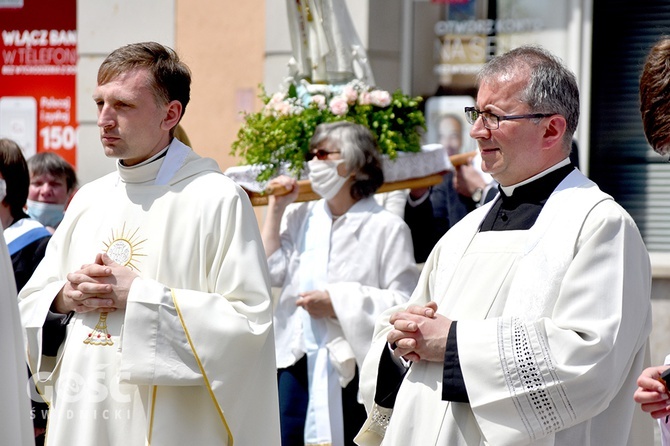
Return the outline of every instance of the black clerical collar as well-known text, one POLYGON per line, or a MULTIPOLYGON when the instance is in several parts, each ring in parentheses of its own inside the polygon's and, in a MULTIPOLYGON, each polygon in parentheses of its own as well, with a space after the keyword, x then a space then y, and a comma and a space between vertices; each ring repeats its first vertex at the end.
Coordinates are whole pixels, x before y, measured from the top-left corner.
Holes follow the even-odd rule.
POLYGON ((528 183, 516 187, 511 196, 505 195, 504 191, 499 187, 500 195, 483 221, 479 231, 527 230, 532 227, 549 197, 557 187, 575 168, 571 163, 550 172, 528 183))
POLYGON ((511 196, 507 196, 501 186, 499 186, 500 195, 504 202, 515 203, 539 203, 545 201, 551 194, 565 177, 566 177, 576 168, 571 164, 567 164, 540 177, 528 183, 515 187, 511 196))
POLYGON ((143 166, 154 162, 166 156, 171 143, 159 152, 148 159, 132 166, 126 166, 123 160, 120 159, 119 162, 120 165, 126 168, 135 168, 143 166))

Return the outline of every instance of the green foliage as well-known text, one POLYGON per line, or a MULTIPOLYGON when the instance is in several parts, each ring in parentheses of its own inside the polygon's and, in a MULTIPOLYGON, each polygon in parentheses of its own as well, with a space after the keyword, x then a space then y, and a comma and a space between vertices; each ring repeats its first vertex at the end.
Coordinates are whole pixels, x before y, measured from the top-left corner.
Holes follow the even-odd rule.
POLYGON ((265 105, 260 112, 245 114, 245 122, 238 132, 237 139, 232 146, 232 154, 243 157, 243 163, 263 166, 257 181, 266 181, 277 174, 281 165, 285 164, 292 175, 299 177, 304 168, 305 156, 309 150, 309 142, 317 125, 326 122, 346 120, 362 124, 369 128, 376 137, 380 152, 395 160, 398 152, 420 152, 420 129, 425 129, 425 117, 418 107, 422 97, 410 98, 399 90, 391 94, 383 90, 373 89, 356 80, 343 86, 329 86, 302 84, 291 84, 286 92, 275 93, 271 98, 264 91, 260 96, 265 105))

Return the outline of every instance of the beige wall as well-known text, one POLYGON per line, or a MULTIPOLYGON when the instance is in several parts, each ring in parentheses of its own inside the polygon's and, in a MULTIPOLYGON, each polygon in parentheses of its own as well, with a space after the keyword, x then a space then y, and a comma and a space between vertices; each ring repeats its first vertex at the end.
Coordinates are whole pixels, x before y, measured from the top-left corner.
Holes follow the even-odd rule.
POLYGON ((191 99, 182 123, 195 151, 201 155, 215 158, 223 170, 237 163, 236 159, 230 156, 230 149, 241 123, 240 111, 256 111, 262 105, 257 97, 259 84, 263 81, 265 29, 265 0, 247 0, 242 2, 230 0, 178 0, 176 6, 176 49, 192 70, 193 76, 191 99))
MULTIPOLYGON (((176 49, 192 70, 192 82, 191 99, 182 123, 193 148, 198 154, 215 159, 222 170, 239 163, 239 158, 231 155, 231 146, 243 121, 242 112, 258 111, 262 104, 258 96, 258 87, 263 81, 265 53, 265 0, 247 0, 242 2, 230 0, 177 0, 176 15, 176 49)), ((264 208, 255 208, 257 219, 262 222, 264 208)))

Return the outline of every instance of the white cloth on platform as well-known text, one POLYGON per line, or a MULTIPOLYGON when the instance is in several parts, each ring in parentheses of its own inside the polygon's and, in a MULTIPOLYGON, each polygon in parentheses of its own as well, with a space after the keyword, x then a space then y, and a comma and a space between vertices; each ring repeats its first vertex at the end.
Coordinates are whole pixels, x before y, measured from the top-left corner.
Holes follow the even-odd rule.
POLYGON ((255 215, 244 191, 222 174, 214 160, 202 158, 174 138, 165 157, 131 169, 117 164, 117 171, 80 188, 47 248, 46 257, 20 295, 21 316, 27 335, 30 364, 51 405, 46 445, 142 446, 146 444, 167 445, 241 445, 279 444, 278 406, 272 325, 272 310, 266 262, 255 215), (106 251, 112 259, 135 270, 141 276, 133 281, 125 311, 74 314, 68 325, 66 338, 55 359, 42 356, 42 327, 54 297, 63 286, 67 274, 92 261, 100 251, 106 251))
POLYGON ((385 312, 378 322, 372 347, 361 372, 361 388, 370 416, 357 440, 360 445, 382 444, 386 446, 431 445, 636 445, 648 445, 651 438, 650 420, 637 410, 632 399, 637 377, 648 360, 648 336, 651 329, 650 285, 651 279, 649 256, 631 216, 576 169, 555 189, 532 228, 526 231, 477 231, 492 202, 468 215, 444 236, 429 257, 410 303, 422 305, 433 299, 438 305, 438 312, 457 322, 458 354, 469 403, 442 401, 443 364, 422 361, 412 364, 401 385, 388 425, 376 430, 374 415, 382 413, 374 402, 379 360, 389 330, 388 319, 399 307, 385 312), (384 432, 383 440, 373 432, 384 432))

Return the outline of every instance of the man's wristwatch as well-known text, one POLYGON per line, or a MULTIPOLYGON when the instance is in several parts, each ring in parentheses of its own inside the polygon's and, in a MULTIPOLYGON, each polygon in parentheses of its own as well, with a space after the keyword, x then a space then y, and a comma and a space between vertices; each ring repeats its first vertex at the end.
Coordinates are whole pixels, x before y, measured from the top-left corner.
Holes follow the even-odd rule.
POLYGON ((480 203, 482 199, 483 195, 483 188, 476 188, 473 192, 471 197, 474 202, 476 203, 480 203))

